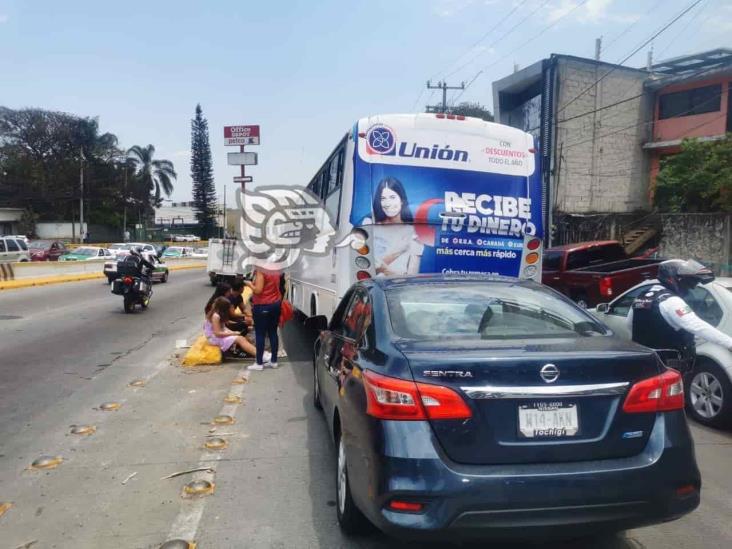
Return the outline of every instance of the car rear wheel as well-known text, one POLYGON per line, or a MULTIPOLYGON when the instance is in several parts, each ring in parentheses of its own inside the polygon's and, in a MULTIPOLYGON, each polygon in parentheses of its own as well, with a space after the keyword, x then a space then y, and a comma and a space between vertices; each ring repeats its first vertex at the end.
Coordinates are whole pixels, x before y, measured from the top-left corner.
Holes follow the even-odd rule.
POLYGON ((367 529, 368 521, 356 506, 352 498, 348 476, 348 470, 346 459, 345 444, 339 428, 336 444, 338 450, 337 459, 336 476, 337 506, 336 504, 338 522, 341 529, 345 534, 350 535, 362 533, 367 529))
POLYGON ((702 424, 715 427, 728 426, 732 421, 732 384, 726 372, 717 364, 709 360, 700 359, 694 369, 688 377, 686 391, 687 409, 692 418, 702 424))
POLYGON ((166 271, 161 279, 161 283, 167 283, 169 275, 170 274, 166 271))

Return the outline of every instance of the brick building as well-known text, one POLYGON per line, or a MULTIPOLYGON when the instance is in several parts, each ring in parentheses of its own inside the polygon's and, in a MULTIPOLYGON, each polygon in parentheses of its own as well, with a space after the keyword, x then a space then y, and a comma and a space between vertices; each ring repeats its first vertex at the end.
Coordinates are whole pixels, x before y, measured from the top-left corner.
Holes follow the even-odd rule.
POLYGON ((719 139, 732 129, 732 50, 718 49, 707 52, 675 58, 639 70, 595 60, 555 54, 493 83, 493 101, 497 121, 532 132, 537 137, 541 151, 545 201, 545 223, 554 229, 548 232, 550 243, 609 237, 624 240, 626 235, 643 233, 644 242, 633 242, 635 250, 653 237, 653 228, 639 225, 649 218, 643 213, 651 210, 654 184, 663 157, 678 152, 683 138, 719 139))

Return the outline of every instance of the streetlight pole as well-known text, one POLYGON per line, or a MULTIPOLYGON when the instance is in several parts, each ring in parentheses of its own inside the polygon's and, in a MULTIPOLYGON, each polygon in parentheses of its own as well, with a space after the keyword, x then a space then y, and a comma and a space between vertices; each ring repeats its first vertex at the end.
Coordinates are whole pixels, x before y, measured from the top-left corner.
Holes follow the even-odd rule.
POLYGON ((127 180, 128 168, 125 162, 124 169, 124 189, 123 198, 124 202, 123 213, 123 241, 125 241, 124 237, 127 232, 127 180))
POLYGON ((84 228, 84 202, 83 198, 84 188, 84 173, 83 166, 84 160, 83 147, 80 150, 80 228, 79 232, 80 238, 80 243, 84 244, 84 239, 86 232, 84 228))

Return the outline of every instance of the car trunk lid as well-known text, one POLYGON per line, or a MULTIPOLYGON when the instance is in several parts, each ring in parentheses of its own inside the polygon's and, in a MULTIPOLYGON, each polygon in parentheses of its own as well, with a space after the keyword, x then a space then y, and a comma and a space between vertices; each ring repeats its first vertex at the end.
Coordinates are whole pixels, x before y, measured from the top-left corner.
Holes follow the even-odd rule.
POLYGON ((629 414, 622 411, 623 400, 632 384, 658 374, 661 368, 652 352, 634 344, 605 336, 536 340, 489 341, 470 339, 441 341, 439 347, 433 342, 400 341, 396 344, 408 359, 415 381, 443 385, 458 391, 469 404, 473 412, 471 419, 430 421, 435 435, 450 459, 465 464, 538 463, 605 459, 635 455, 644 449, 655 419, 655 414, 629 414))

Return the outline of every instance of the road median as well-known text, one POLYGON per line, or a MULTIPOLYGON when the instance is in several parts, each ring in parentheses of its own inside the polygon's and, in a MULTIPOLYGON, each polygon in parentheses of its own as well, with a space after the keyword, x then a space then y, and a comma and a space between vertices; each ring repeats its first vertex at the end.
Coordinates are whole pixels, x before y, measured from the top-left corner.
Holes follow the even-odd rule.
MULTIPOLYGON (((31 287, 82 281, 97 279, 105 279, 106 275, 101 270, 101 265, 97 264, 100 270, 97 272, 80 272, 64 274, 40 276, 29 276, 12 280, 0 281, 0 291, 5 290, 18 289, 31 287)), ((200 262, 193 263, 177 264, 169 264, 168 268, 171 272, 176 271, 194 269, 203 269, 207 264, 200 262)))

